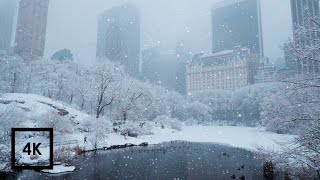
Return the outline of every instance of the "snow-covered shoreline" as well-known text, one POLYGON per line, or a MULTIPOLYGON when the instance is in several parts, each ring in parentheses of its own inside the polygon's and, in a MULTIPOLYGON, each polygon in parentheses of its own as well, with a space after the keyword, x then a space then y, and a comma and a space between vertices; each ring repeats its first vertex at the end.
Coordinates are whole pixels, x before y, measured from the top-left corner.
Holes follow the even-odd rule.
MULTIPOLYGON (((142 131, 135 137, 126 137, 122 135, 120 131, 116 132, 112 128, 112 122, 107 123, 105 128, 98 130, 100 124, 93 119, 90 119, 90 115, 69 106, 64 103, 46 98, 42 96, 30 94, 4 94, 1 98, 0 108, 7 109, 15 108, 13 112, 17 114, 13 117, 24 119, 18 122, 19 126, 24 127, 41 127, 41 125, 47 125, 42 121, 46 121, 50 125, 51 121, 47 121, 49 116, 48 112, 61 113, 66 113, 58 116, 64 117, 55 121, 61 121, 60 124, 53 124, 51 127, 59 125, 64 128, 68 122, 70 130, 54 134, 55 150, 63 149, 62 146, 70 146, 71 148, 65 148, 68 152, 76 148, 87 151, 96 149, 107 148, 116 145, 120 145, 131 144, 138 145, 145 142, 149 144, 158 144, 171 141, 184 141, 204 143, 210 143, 221 144, 245 149, 254 152, 262 148, 272 151, 281 151, 281 144, 290 142, 296 136, 290 135, 276 134, 257 127, 231 126, 222 126, 214 125, 206 126, 200 125, 188 126, 180 122, 177 126, 172 126, 173 119, 165 119, 167 124, 158 119, 150 122, 133 122, 125 124, 126 128, 130 128, 142 131), (96 142, 89 138, 92 132, 97 132, 98 135, 103 134, 103 136, 98 139, 96 148, 94 145, 96 142), (91 127, 92 131, 88 131, 88 122, 94 122, 98 125, 91 127), (62 142, 76 142, 71 144, 66 144, 62 142)), ((45 147, 40 151, 44 153, 42 156, 33 160, 25 154, 21 154, 20 161, 26 163, 34 163, 40 160, 45 160, 49 158, 48 152, 43 150, 45 147)), ((17 149, 21 150, 28 141, 45 142, 44 137, 24 136, 17 145, 17 149)), ((9 145, 3 144, 2 150, 9 155, 9 145)), ((68 154, 72 157, 79 152, 74 151, 68 154)), ((0 164, 0 169, 5 169, 6 164, 0 164)), ((8 129, 15 126, 8 123, 8 129)), ((106 122, 110 119, 102 119, 106 122)))
MULTIPOLYGON (((263 147, 272 150, 279 150, 281 145, 277 143, 287 142, 293 139, 296 136, 290 135, 276 134, 276 133, 265 131, 264 129, 256 127, 234 126, 220 126, 216 125, 206 126, 198 125, 192 126, 182 125, 182 130, 180 131, 175 130, 168 127, 163 128, 154 126, 151 130, 152 134, 150 135, 142 135, 137 138, 128 137, 126 138, 119 133, 111 132, 106 132, 107 137, 103 138, 99 143, 99 147, 107 147, 113 145, 120 145, 128 143, 139 144, 143 142, 147 142, 150 144, 156 144, 168 141, 172 141, 179 140, 196 142, 219 143, 254 151, 259 147, 263 147)), ((12 93, 3 95, 2 98, 5 101, 21 101, 21 103, 16 103, 16 106, 22 108, 31 110, 24 112, 26 116, 33 119, 36 117, 41 117, 53 108, 42 102, 44 102, 65 110, 70 114, 65 116, 72 120, 74 126, 78 128, 83 126, 84 120, 89 117, 89 115, 73 108, 71 108, 61 102, 55 101, 42 96, 31 94, 16 94, 12 93)), ((67 133, 60 135, 55 134, 54 141, 77 140, 80 146, 88 150, 94 149, 91 143, 89 142, 85 144, 83 139, 88 135, 84 132, 75 131, 72 133, 67 133)), ((29 127, 34 127, 39 124, 29 120, 30 121, 23 121, 22 125, 29 127)), ((7 107, 3 103, 4 108, 7 107)))
MULTIPOLYGON (((126 137, 126 138, 118 133, 112 133, 108 134, 107 138, 100 144, 98 148, 109 147, 116 145, 132 144, 137 145, 146 142, 149 144, 158 144, 171 141, 184 141, 204 143, 211 143, 224 145, 237 148, 242 148, 252 152, 257 152, 259 148, 263 148, 267 150, 277 151, 281 151, 281 143, 287 143, 291 141, 296 136, 290 135, 277 134, 270 132, 254 127, 218 126, 186 126, 184 125, 182 130, 180 131, 164 128, 166 129, 155 129, 153 135, 148 135, 138 136, 137 138, 131 137, 126 137)), ((83 139, 83 134, 72 134, 65 139, 71 138, 75 139, 79 142, 79 146, 84 148, 87 151, 94 150, 94 149, 91 143, 84 143, 82 137, 83 139)))

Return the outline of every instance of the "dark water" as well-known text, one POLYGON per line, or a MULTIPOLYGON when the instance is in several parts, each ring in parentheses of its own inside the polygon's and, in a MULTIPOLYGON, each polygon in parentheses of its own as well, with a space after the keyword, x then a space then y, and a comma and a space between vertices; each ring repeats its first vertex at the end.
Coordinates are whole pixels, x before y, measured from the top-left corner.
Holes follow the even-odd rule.
POLYGON ((262 167, 262 163, 255 158, 254 154, 245 150, 221 145, 202 143, 179 142, 171 142, 158 145, 154 145, 147 147, 136 147, 117 150, 93 152, 80 157, 72 164, 76 166, 76 172, 66 174, 53 176, 48 174, 31 171, 24 171, 16 177, 7 179, 35 179, 40 180, 49 179, 58 180, 71 179, 78 180, 85 179, 89 180, 120 179, 151 179, 174 179, 178 180, 185 179, 197 180, 208 179, 227 179, 232 180, 233 174, 237 180, 242 176, 246 179, 251 179, 256 180, 263 179, 262 167))

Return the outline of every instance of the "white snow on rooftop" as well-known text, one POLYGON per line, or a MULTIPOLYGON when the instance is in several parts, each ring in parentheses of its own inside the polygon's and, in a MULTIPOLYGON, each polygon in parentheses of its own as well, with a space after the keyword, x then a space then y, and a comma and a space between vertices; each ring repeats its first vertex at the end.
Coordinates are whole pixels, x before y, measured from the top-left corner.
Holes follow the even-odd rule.
POLYGON ((216 53, 209 53, 201 55, 200 58, 212 57, 217 56, 226 55, 231 54, 235 51, 233 50, 223 50, 225 51, 221 51, 216 53))

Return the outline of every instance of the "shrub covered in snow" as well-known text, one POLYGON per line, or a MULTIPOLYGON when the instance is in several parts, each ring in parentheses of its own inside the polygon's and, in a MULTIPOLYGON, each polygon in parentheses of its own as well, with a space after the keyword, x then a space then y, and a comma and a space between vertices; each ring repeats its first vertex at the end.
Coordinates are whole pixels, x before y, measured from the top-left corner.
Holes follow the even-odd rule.
POLYGON ((79 146, 72 147, 70 146, 62 146, 55 149, 54 150, 54 161, 66 163, 71 163, 72 159, 76 157, 75 156, 80 154, 82 152, 82 148, 79 146))
POLYGON ((187 105, 187 115, 188 119, 192 119, 196 120, 198 124, 205 121, 211 121, 211 117, 210 112, 211 112, 211 108, 206 105, 199 102, 193 102, 188 104, 187 105))
POLYGON ((10 150, 8 146, 1 144, 0 145, 0 171, 6 169, 4 168, 8 168, 10 160, 11 154, 10 155, 10 150))
POLYGON ((160 124, 162 128, 168 128, 180 131, 182 130, 182 124, 183 126, 182 122, 174 118, 170 118, 169 116, 162 115, 164 116, 160 116, 153 120, 156 122, 160 124))
POLYGON ((122 136, 123 135, 133 137, 137 137, 143 135, 149 135, 153 134, 152 129, 153 131, 153 123, 148 121, 141 121, 135 122, 129 121, 125 123, 120 125, 114 126, 114 127, 118 128, 118 129, 122 136))

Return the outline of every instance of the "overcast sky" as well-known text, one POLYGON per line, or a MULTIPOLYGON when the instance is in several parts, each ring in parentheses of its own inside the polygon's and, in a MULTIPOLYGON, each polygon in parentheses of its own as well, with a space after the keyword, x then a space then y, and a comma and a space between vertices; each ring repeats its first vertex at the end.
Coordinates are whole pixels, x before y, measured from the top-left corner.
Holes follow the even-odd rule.
MULTIPOLYGON (((210 52, 211 48, 211 31, 210 14, 211 7, 220 0, 128 0, 50 0, 49 13, 47 30, 46 49, 45 54, 50 57, 54 52, 63 48, 68 48, 73 52, 75 57, 79 58, 84 63, 91 63, 95 57, 96 42, 97 36, 97 17, 99 13, 114 6, 120 5, 126 2, 134 2, 141 11, 141 46, 142 50, 146 48, 159 45, 166 50, 174 49, 177 41, 182 40, 188 45, 193 53, 203 52, 210 52)), ((291 25, 290 0, 263 0, 262 5, 262 15, 265 55, 275 60, 278 56, 282 56, 281 44, 291 36, 291 25)))

